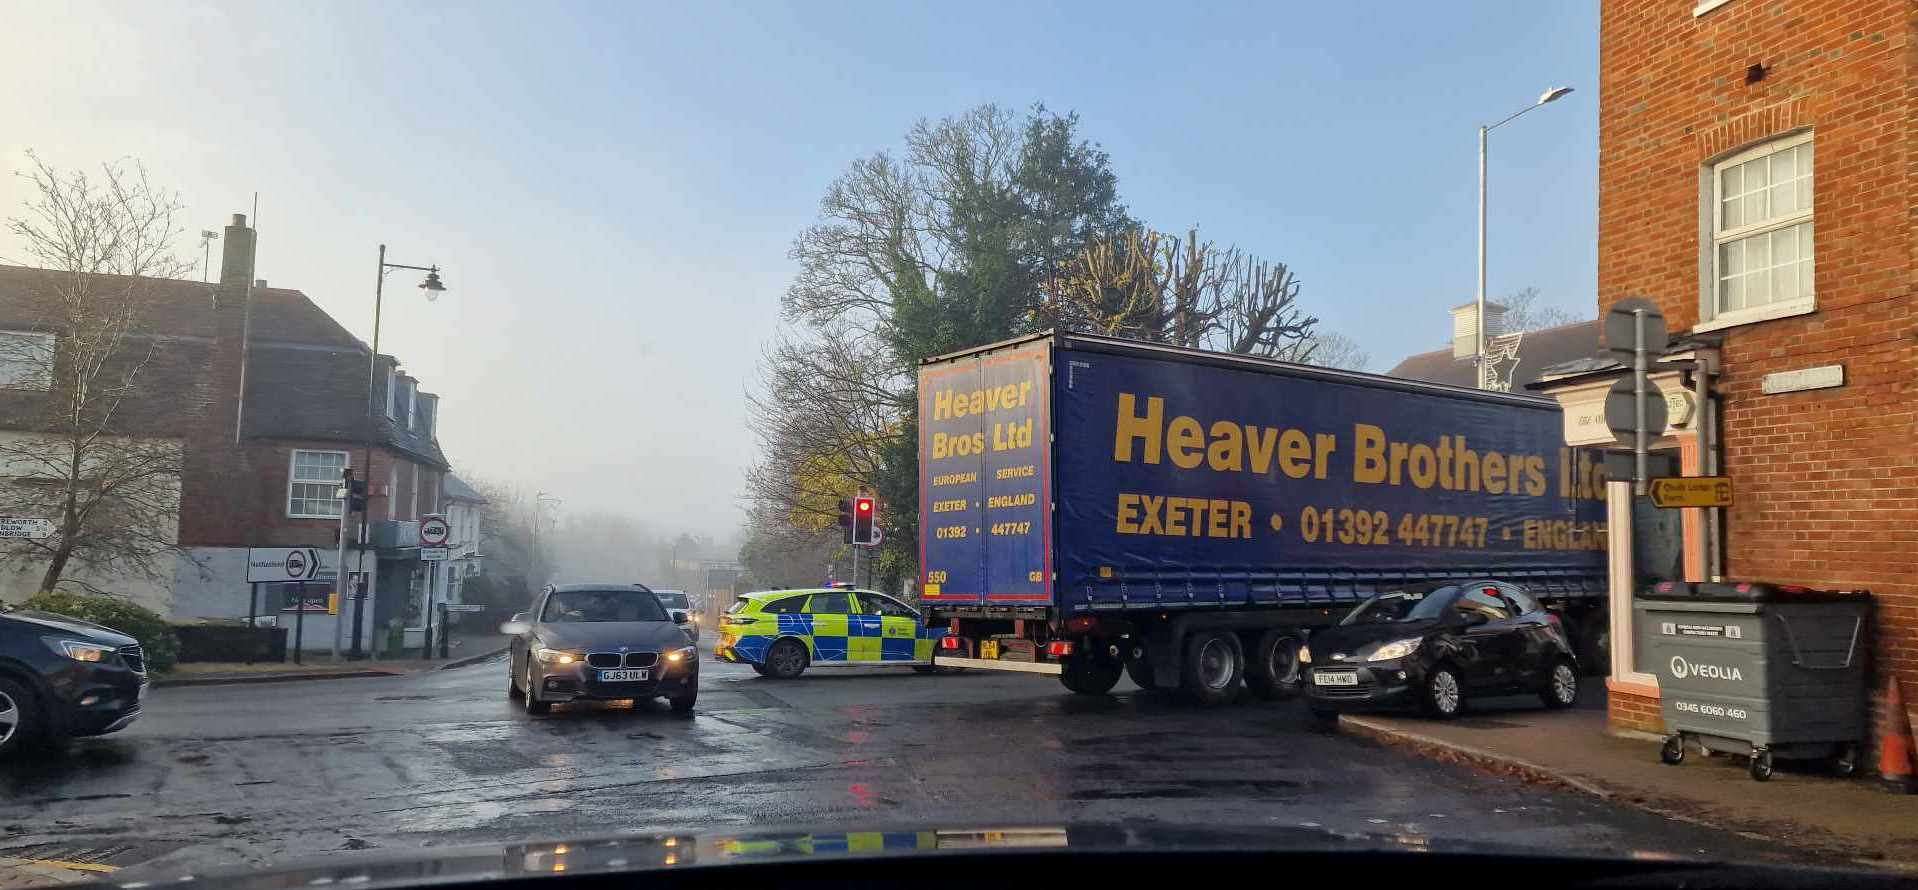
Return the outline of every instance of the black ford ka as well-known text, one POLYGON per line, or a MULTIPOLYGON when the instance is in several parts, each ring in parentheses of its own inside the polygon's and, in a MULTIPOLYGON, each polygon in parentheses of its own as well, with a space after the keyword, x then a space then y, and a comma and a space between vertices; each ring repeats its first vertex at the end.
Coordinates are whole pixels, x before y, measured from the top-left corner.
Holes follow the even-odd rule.
POLYGON ((1340 711, 1412 705, 1441 720, 1461 713, 1469 696, 1535 693, 1551 708, 1569 707, 1577 700, 1579 675, 1574 654, 1558 620, 1520 586, 1490 579, 1407 588, 1371 597, 1354 608, 1337 625, 1314 632, 1298 656, 1306 671, 1304 687, 1310 709, 1320 719, 1334 719, 1340 711))

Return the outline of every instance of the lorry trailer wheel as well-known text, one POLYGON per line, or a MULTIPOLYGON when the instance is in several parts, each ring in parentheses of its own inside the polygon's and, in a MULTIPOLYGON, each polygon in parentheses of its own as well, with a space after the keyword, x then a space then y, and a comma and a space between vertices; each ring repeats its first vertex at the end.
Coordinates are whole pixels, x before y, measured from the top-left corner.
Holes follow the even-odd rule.
POLYGON ((1290 698, 1298 693, 1301 683, 1301 666, 1297 657, 1303 642, 1297 636, 1287 631, 1275 629, 1266 631, 1256 643, 1245 670, 1246 685, 1256 696, 1268 699, 1290 698))
POLYGON ((1244 655, 1242 646, 1236 634, 1228 631, 1200 630, 1192 633, 1187 637, 1181 662, 1180 689, 1191 701, 1204 706, 1215 706, 1230 703, 1238 697, 1244 673, 1244 655))
POLYGON ((1158 688, 1149 657, 1128 660, 1125 665, 1126 674, 1133 683, 1143 690, 1151 691, 1158 688))
POLYGON ((1660 758, 1663 763, 1671 765, 1681 764, 1684 759, 1686 752, 1682 736, 1674 735, 1665 739, 1660 751, 1660 758))
POLYGON ((1060 676, 1062 684, 1072 692, 1085 695, 1103 695, 1110 691, 1117 682, 1123 671, 1122 665, 1117 660, 1093 655, 1081 655, 1068 662, 1060 676))

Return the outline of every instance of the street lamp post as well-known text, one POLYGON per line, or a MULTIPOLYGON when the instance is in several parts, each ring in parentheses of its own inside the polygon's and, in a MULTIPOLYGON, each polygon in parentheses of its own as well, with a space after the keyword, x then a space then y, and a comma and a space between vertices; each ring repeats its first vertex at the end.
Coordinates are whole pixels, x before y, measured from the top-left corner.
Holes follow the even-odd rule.
MULTIPOLYGON (((372 483, 371 454, 377 440, 377 375, 383 301, 383 286, 386 275, 391 271, 401 269, 427 272, 426 276, 418 286, 429 301, 434 301, 447 290, 440 278, 438 265, 418 266, 386 262, 386 245, 380 244, 378 249, 373 336, 370 350, 367 395, 367 425, 362 454, 362 472, 370 497, 372 483)), ((360 584, 354 601, 350 655, 355 658, 363 657, 362 635, 367 584, 360 584)), ((365 578, 365 560, 369 537, 370 518, 368 509, 363 508, 359 527, 357 573, 365 578)), ((341 580, 345 578, 345 542, 343 534, 340 553, 339 568, 336 572, 336 586, 343 600, 345 587, 341 580)), ((341 625, 336 618, 335 627, 334 655, 337 661, 340 649, 341 625)))
POLYGON ((532 567, 537 576, 535 582, 537 586, 543 586, 546 581, 546 574, 542 561, 540 546, 540 527, 543 523, 544 505, 549 502, 560 503, 562 499, 542 491, 537 491, 534 504, 532 536, 532 567))
POLYGON ((1574 90, 1569 87, 1556 87, 1543 92, 1536 102, 1489 126, 1483 125, 1478 128, 1478 170, 1479 184, 1477 230, 1477 281, 1475 301, 1475 349, 1474 353, 1475 387, 1486 388, 1485 350, 1485 320, 1487 281, 1486 263, 1487 171, 1488 136, 1489 132, 1538 107, 1563 97, 1574 90))

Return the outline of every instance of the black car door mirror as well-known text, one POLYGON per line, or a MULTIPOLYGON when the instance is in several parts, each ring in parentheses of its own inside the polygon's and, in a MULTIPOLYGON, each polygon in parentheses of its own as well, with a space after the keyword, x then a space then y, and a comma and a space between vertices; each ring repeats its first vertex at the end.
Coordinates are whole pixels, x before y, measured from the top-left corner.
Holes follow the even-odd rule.
POLYGON ((1461 612, 1460 615, 1462 625, 1468 628, 1480 626, 1489 623, 1490 619, 1487 615, 1481 612, 1461 612))
POLYGON ((527 614, 522 612, 516 614, 500 625, 500 633, 513 636, 523 635, 530 630, 530 624, 527 620, 527 614))
POLYGON ((684 625, 689 621, 688 614, 684 611, 675 610, 671 613, 673 623, 677 625, 684 625))

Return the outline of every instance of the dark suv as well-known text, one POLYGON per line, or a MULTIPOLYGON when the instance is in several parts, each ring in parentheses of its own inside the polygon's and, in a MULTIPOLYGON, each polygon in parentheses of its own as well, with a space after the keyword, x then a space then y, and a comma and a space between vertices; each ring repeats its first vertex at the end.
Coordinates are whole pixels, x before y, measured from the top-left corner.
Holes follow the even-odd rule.
POLYGON ((73 736, 99 735, 118 731, 138 718, 148 681, 142 650, 133 638, 101 626, 65 616, 35 611, 0 612, 0 759, 37 742, 73 736))

